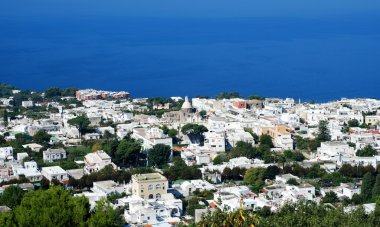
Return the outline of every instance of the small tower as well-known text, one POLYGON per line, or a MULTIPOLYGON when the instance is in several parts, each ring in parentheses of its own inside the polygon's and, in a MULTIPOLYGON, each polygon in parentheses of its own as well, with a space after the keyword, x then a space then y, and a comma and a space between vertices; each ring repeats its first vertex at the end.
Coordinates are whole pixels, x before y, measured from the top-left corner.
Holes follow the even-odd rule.
POLYGON ((192 110, 192 105, 189 100, 187 96, 186 95, 185 100, 181 108, 182 111, 190 113, 192 110))

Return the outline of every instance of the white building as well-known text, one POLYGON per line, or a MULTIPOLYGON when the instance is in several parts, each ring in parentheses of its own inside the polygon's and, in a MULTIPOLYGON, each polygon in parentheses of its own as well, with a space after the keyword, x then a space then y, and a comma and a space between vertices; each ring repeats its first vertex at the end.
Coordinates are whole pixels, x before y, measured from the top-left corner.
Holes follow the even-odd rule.
POLYGON ((0 159, 7 160, 13 160, 13 148, 11 147, 0 147, 0 159))
POLYGON ((49 163, 53 162, 57 160, 66 159, 66 151, 63 149, 62 148, 58 149, 51 149, 49 148, 45 151, 43 151, 43 160, 45 163, 49 163))
POLYGON ((51 181, 54 179, 55 179, 63 183, 64 182, 69 180, 68 173, 59 166, 53 166, 51 167, 42 167, 41 173, 44 177, 50 181, 51 181))
POLYGON ((26 108, 33 107, 33 101, 22 101, 22 107, 26 108))
POLYGON ((154 145, 161 144, 167 145, 171 147, 173 146, 172 139, 172 138, 164 134, 162 130, 158 128, 155 127, 147 129, 148 128, 134 128, 133 131, 132 137, 138 140, 142 141, 142 146, 144 150, 146 150, 151 149, 154 145))
POLYGON ((115 169, 118 167, 111 161, 111 157, 105 152, 101 150, 95 152, 87 154, 84 159, 85 164, 84 168, 84 172, 87 174, 88 174, 99 171, 108 165, 113 165, 111 166, 115 169))

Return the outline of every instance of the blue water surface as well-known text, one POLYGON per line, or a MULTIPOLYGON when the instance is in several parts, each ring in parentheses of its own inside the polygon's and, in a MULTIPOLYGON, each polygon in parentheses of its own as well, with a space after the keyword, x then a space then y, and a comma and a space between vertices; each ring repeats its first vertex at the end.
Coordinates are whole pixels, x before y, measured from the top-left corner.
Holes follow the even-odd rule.
POLYGON ((256 95, 275 97, 292 97, 298 99, 323 101, 337 99, 341 97, 371 97, 380 98, 379 86, 380 82, 380 17, 375 15, 349 15, 338 17, 310 18, 285 17, 175 18, 134 17, 122 16, 81 16, 67 17, 50 15, 45 17, 33 16, 26 18, 4 16, 0 18, 0 81, 12 84, 21 88, 42 90, 52 86, 104 89, 109 90, 128 90, 134 97, 215 95, 222 91, 236 91, 245 96, 256 95))

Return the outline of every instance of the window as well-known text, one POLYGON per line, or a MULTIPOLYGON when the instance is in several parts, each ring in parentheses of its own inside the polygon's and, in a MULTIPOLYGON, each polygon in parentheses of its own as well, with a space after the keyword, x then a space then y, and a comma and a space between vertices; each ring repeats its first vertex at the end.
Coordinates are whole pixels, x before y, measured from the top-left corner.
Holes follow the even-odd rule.
POLYGON ((149 185, 148 188, 148 190, 153 190, 153 185, 149 185))
POLYGON ((156 199, 160 199, 161 198, 161 194, 159 193, 156 194, 156 199))
POLYGON ((161 189, 161 185, 157 184, 155 188, 156 190, 160 190, 161 189))
POLYGON ((153 194, 149 194, 149 197, 147 198, 152 199, 154 198, 153 194))
POLYGON ((141 190, 141 192, 144 192, 144 190, 141 190))

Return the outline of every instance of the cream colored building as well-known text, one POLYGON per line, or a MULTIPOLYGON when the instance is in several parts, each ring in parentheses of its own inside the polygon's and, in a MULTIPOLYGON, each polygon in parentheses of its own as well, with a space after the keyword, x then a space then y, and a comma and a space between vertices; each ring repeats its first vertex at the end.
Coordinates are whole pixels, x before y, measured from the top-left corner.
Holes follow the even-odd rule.
POLYGON ((370 116, 366 116, 365 119, 365 123, 368 125, 378 125, 380 122, 380 116, 378 115, 368 115, 370 116))
POLYGON ((148 174, 137 174, 132 176, 132 194, 135 195, 139 196, 144 199, 157 199, 161 198, 162 195, 167 194, 168 185, 168 181, 165 177, 158 173, 150 173, 148 174))

